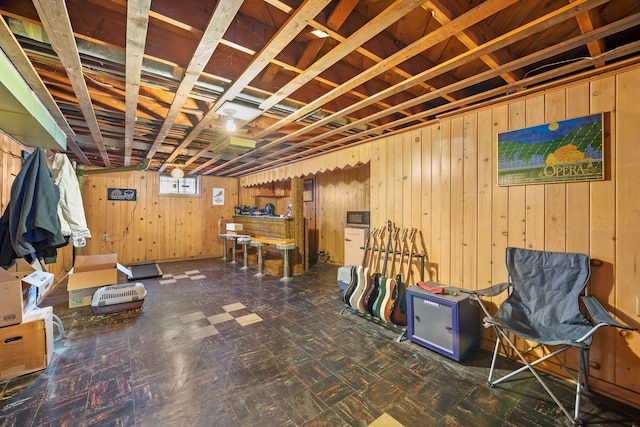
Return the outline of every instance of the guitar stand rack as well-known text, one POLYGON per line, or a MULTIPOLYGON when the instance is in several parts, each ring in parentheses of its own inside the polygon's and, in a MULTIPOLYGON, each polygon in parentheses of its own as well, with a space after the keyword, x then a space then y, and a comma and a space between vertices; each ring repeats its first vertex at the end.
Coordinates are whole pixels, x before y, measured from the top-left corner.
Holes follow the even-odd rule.
POLYGON ((401 331, 400 335, 394 340, 397 342, 401 342, 405 337, 406 339, 407 328, 403 326, 388 322, 387 322, 368 313, 364 313, 352 307, 345 305, 343 309, 339 313, 341 316, 347 310, 352 312, 366 319, 374 322, 386 327, 390 327, 397 330, 401 331))

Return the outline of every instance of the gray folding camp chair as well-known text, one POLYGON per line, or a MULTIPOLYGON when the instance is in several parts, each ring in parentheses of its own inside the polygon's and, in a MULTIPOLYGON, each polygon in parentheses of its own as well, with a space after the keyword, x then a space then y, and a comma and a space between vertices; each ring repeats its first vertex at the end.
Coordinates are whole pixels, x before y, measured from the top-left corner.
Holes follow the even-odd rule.
POLYGON ((485 326, 492 326, 496 332, 497 338, 487 384, 493 386, 521 372, 529 370, 574 426, 580 424, 579 416, 581 390, 588 390, 589 350, 594 332, 605 325, 631 330, 635 329, 614 320, 594 297, 588 294, 586 285, 590 277, 590 257, 582 254, 538 251, 518 248, 506 248, 506 262, 509 278, 509 283, 501 283, 481 291, 468 291, 473 299, 478 301, 485 314, 485 326), (561 360, 561 364, 576 382, 576 391, 574 415, 570 414, 533 367, 571 348, 579 349, 580 353, 577 379, 561 360), (493 381, 495 363, 501 346, 506 352, 507 344, 525 365, 493 381), (489 297, 498 295, 506 290, 509 294, 494 316, 490 314, 480 297, 489 297), (553 346, 547 354, 532 362, 527 360, 523 354, 540 346, 553 346), (537 343, 534 347, 524 352, 518 349, 509 334, 537 343), (588 312, 586 319, 580 312, 579 303, 580 299, 588 312))

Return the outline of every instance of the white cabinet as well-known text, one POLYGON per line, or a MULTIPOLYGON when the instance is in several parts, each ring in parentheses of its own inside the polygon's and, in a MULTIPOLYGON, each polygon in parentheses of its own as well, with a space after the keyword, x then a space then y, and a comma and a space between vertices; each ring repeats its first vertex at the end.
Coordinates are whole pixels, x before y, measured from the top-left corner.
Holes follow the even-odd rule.
POLYGON ((367 228, 353 228, 349 227, 344 229, 344 265, 352 265, 357 266, 362 264, 364 253, 364 247, 368 230, 367 228))

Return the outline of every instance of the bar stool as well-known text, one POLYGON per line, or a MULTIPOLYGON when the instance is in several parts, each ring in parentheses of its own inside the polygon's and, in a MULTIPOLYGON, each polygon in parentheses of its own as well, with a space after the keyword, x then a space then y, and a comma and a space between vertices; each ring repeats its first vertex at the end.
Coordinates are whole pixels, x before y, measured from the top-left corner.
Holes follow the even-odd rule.
POLYGON ((223 240, 223 253, 222 260, 226 260, 227 258, 227 249, 228 251, 227 244, 227 238, 225 234, 219 234, 218 236, 222 238, 223 240))
POLYGON ((251 242, 251 238, 249 237, 243 237, 237 239, 237 243, 241 245, 243 245, 243 265, 242 269, 246 270, 247 268, 248 270, 248 246, 251 242))
POLYGON ((268 244, 252 240, 251 243, 250 241, 251 246, 257 247, 258 251, 258 273, 255 275, 259 277, 263 276, 263 248, 264 246, 268 246, 268 244))
MULTIPOLYGON (((236 241, 238 237, 239 236, 227 234, 224 237, 226 243, 227 239, 232 241, 232 248, 231 263, 234 264, 236 263, 236 257, 237 259, 236 252, 236 241)), ((225 257, 226 255, 226 246, 225 244, 225 257)))
POLYGON ((283 277, 279 280, 284 281, 290 281, 291 279, 289 272, 289 250, 294 249, 295 247, 295 243, 285 243, 281 244, 276 244, 275 248, 284 251, 284 264, 283 266, 284 268, 283 277))

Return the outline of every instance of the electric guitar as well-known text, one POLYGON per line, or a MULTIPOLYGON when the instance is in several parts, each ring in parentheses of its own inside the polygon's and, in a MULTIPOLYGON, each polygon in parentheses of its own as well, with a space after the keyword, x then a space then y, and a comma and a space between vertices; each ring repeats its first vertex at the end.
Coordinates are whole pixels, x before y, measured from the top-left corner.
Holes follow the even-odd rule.
MULTIPOLYGON (((343 269, 343 275, 346 275, 345 269, 350 269, 350 276, 351 278, 349 284, 342 294, 342 299, 344 303, 348 306, 353 307, 351 304, 351 299, 358 285, 357 266, 345 266, 340 268, 343 269)), ((366 256, 366 247, 365 249, 365 258, 366 256)), ((367 242, 369 237, 367 236, 367 242)))
POLYGON ((403 326, 407 326, 406 282, 407 284, 412 273, 411 269, 413 253, 415 246, 415 239, 416 229, 412 227, 409 237, 409 251, 405 274, 405 283, 397 276, 396 289, 396 297, 390 312, 390 318, 392 322, 398 325, 403 326))
MULTIPOLYGON (((379 241, 380 245, 377 251, 375 264, 372 270, 371 282, 367 291, 364 304, 366 307, 367 313, 373 314, 373 305, 377 297, 378 293, 378 281, 380 274, 378 269, 381 256, 383 240, 386 229, 384 227, 380 229, 380 239, 379 241)), ((390 233, 389 238, 390 240, 390 233)))
POLYGON ((350 279, 349 283, 345 289, 342 294, 342 299, 345 304, 349 306, 349 300, 357 284, 356 267, 354 266, 343 266, 339 268, 339 276, 345 275, 343 276, 349 275, 350 279))
POLYGON ((389 233, 389 237, 386 248, 385 252, 385 256, 382 269, 381 274, 378 278, 378 295, 375 300, 373 305, 372 314, 376 317, 381 318, 381 308, 382 302, 385 296, 386 283, 387 279, 386 274, 387 267, 390 251, 391 253, 391 241, 397 237, 397 228, 393 228, 391 221, 388 221, 387 226, 387 230, 389 233))
MULTIPOLYGON (((381 318, 387 322, 391 322, 391 318, 390 316, 395 302, 398 295, 397 288, 399 282, 401 282, 401 276, 403 265, 403 260, 405 249, 406 238, 407 232, 407 228, 403 228, 399 238, 400 244, 400 257, 398 261, 398 270, 396 275, 392 274, 395 270, 394 268, 387 281, 385 289, 385 298, 382 303, 381 312, 381 318)), ((394 250, 394 255, 397 251, 397 241, 394 250)))
POLYGON ((357 285, 349 301, 351 307, 362 311, 358 305, 359 301, 361 300, 366 288, 367 288, 368 280, 367 278, 369 269, 365 267, 367 259, 367 255, 369 252, 369 243, 372 235, 374 235, 377 233, 377 229, 375 228, 367 232, 367 238, 365 244, 365 248, 363 256, 362 264, 356 268, 357 285))

